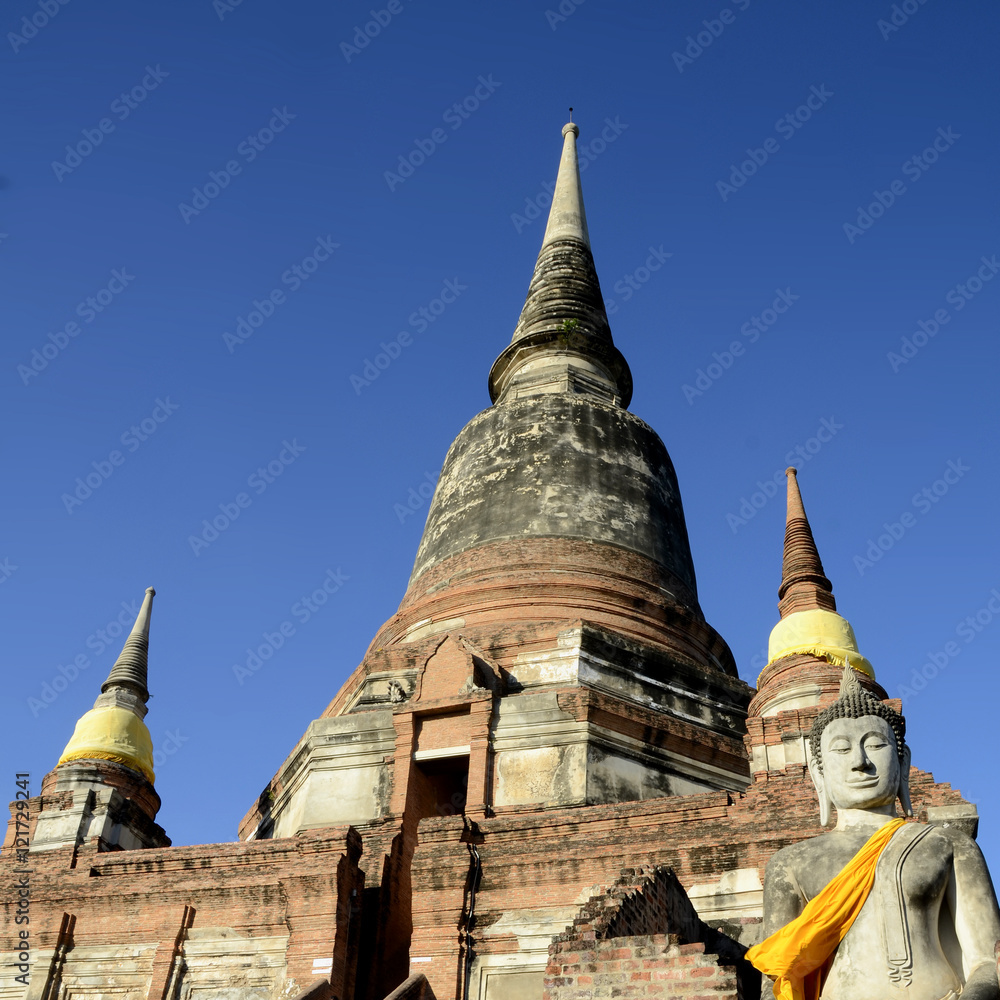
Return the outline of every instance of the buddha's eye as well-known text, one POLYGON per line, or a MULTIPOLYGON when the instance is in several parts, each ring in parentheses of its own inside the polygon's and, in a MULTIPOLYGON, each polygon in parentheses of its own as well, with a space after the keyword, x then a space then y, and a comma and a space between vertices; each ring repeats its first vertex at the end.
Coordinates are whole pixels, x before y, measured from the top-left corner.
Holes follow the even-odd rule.
POLYGON ((832 752, 841 754, 850 752, 851 748, 849 743, 845 741, 836 741, 830 745, 829 750, 832 752))

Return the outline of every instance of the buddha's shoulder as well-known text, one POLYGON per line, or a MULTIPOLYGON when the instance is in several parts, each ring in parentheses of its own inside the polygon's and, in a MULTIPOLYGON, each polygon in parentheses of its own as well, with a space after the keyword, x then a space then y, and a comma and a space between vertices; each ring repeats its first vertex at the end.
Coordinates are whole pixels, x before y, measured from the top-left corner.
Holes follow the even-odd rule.
MULTIPOLYGON (((767 866, 769 872, 777 873, 783 871, 794 873, 811 871, 818 862, 833 860, 844 864, 857 853, 867 840, 867 834, 833 830, 783 847, 772 856, 767 866)), ((926 844, 936 852, 943 855, 951 851, 961 855, 978 852, 978 848, 972 838, 955 826, 917 824, 926 828, 926 844)))
POLYGON ((796 873, 813 870, 820 861, 833 861, 846 863, 864 843, 867 838, 863 835, 839 831, 830 831, 819 835, 790 844, 778 850, 771 858, 767 866, 768 873, 777 873, 783 871, 796 873))

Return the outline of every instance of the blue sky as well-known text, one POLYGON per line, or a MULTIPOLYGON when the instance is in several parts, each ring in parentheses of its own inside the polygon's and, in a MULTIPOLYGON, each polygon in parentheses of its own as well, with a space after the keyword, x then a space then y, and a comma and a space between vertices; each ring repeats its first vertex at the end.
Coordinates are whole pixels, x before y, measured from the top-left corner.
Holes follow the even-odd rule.
POLYGON ((540 242, 567 106, 576 107, 591 237, 615 336, 636 377, 632 409, 660 432, 677 467, 705 615, 733 647, 743 678, 754 683, 775 612, 785 505, 772 477, 794 461, 827 572, 862 647, 891 695, 905 686, 914 761, 979 804, 986 857, 1000 865, 1000 814, 987 735, 994 722, 1000 637, 997 549, 997 201, 996 8, 967 2, 798 4, 523 2, 483 5, 407 0, 339 4, 187 1, 153 8, 114 2, 16 0, 3 14, 4 143, 0 256, 4 270, 2 580, 8 721, 0 738, 8 772, 31 770, 37 791, 120 650, 116 616, 155 585, 148 722, 157 750, 161 821, 176 844, 234 839, 237 823, 314 717, 319 716, 402 596, 427 510, 426 495, 454 435, 487 404, 486 373, 514 329, 540 242), (296 630, 261 670, 239 679, 233 669, 286 620, 296 630), (88 663, 44 708, 31 703, 81 655, 88 663), (299 603, 332 574, 340 589, 313 612, 299 603), (207 542, 203 521, 239 515, 207 542))

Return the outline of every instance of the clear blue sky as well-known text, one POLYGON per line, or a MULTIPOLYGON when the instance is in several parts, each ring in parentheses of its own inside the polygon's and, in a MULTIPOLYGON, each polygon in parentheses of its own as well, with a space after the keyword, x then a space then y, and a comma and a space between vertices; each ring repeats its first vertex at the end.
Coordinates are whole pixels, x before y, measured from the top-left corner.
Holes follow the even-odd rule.
POLYGON ((373 4, 184 1, 156 6, 71 0, 49 19, 36 0, 5 7, 2 218, 4 507, 0 601, 5 623, 6 771, 31 770, 37 790, 116 657, 122 636, 105 649, 97 633, 154 584, 149 723, 160 758, 161 821, 176 844, 234 839, 238 820, 361 658, 370 638, 402 598, 427 506, 401 521, 397 509, 436 475, 451 439, 487 403, 486 372, 512 334, 544 229, 534 210, 554 177, 567 105, 577 108, 590 230, 615 337, 635 373, 634 411, 660 432, 677 467, 704 609, 753 683, 776 612, 784 502, 755 491, 793 459, 838 605, 892 695, 938 650, 946 666, 906 703, 915 761, 978 802, 987 857, 1000 866, 1000 822, 992 750, 1000 643, 997 496, 998 143, 995 6, 908 0, 909 17, 885 4, 629 3, 515 0, 497 5, 395 0, 358 46, 373 4), (286 620, 296 631, 262 668, 239 684, 232 668, 286 620), (243 492, 251 503, 197 555, 190 539, 243 492), (332 571, 344 583, 307 621, 291 609, 332 571), (29 705, 80 654, 90 664, 44 709, 29 705), (372 381, 360 383, 384 344, 399 354, 372 381), (75 504, 76 480, 92 474, 100 484, 75 504), (434 302, 449 282, 461 292, 442 312, 434 302), (274 460, 282 475, 247 482, 274 460), (881 536, 881 559, 858 562, 881 536))

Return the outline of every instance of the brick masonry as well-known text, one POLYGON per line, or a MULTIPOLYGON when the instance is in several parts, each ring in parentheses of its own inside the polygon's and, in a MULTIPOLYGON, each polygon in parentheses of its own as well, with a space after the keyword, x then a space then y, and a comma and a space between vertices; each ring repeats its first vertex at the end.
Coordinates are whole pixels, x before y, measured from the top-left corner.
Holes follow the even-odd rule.
MULTIPOLYGON (((327 997, 379 1000, 411 975, 422 974, 439 1000, 461 996, 464 982, 484 961, 514 959, 526 948, 518 921, 550 922, 541 961, 550 939, 580 915, 580 898, 611 891, 618 923, 606 922, 609 939, 640 937, 648 955, 613 958, 611 944, 591 964, 637 961, 657 964, 627 971, 651 974, 627 987, 653 997, 660 984, 712 979, 714 995, 731 988, 717 944, 700 940, 656 892, 617 882, 623 864, 643 875, 667 867, 680 888, 710 883, 737 869, 762 873, 770 856, 785 845, 819 833, 815 795, 803 764, 757 772, 745 793, 726 791, 570 807, 486 809, 483 772, 464 815, 441 812, 433 789, 405 774, 394 786, 404 792, 385 821, 354 828, 315 830, 285 839, 124 852, 104 851, 99 843, 32 854, 33 943, 38 962, 33 980, 44 983, 61 962, 61 976, 73 978, 75 957, 95 948, 146 947, 146 998, 162 1000, 184 954, 230 932, 232 957, 245 953, 248 940, 280 945, 274 981, 310 989, 318 970, 330 983, 327 997), (645 908, 621 904, 623 886, 645 908)), ((440 661, 418 704, 433 714, 401 710, 397 718, 398 760, 410 763, 422 736, 435 746, 468 739, 475 712, 486 712, 475 725, 488 727, 494 693, 468 681, 487 678, 460 647, 438 644, 440 661)), ((914 768, 910 779, 918 819, 928 820, 928 809, 962 806, 959 793, 914 768)), ((712 930, 743 946, 759 937, 759 913, 717 923, 712 930)), ((55 792, 30 800, 33 822, 41 808, 65 808, 66 792, 55 792)), ((15 897, 10 833, 2 867, 5 903, 15 897)), ((16 932, 11 904, 6 903, 0 952, 13 952, 16 932)), ((564 704, 585 716, 602 697, 577 690, 564 704)), ((812 710, 790 714, 786 722, 798 731, 811 723, 812 710)), ((271 961, 264 949, 254 974, 266 980, 271 961)), ((551 1000, 569 1000, 570 992, 555 992, 551 1000)), ((751 736, 766 723, 751 719, 751 736)), ((603 977, 624 971, 604 966, 603 977)))
POLYGON ((673 872, 663 867, 641 871, 626 869, 611 888, 590 898, 567 930, 552 940, 544 981, 544 1000, 579 1000, 605 997, 644 998, 675 997, 756 998, 760 993, 760 975, 741 959, 739 946, 700 921, 673 872))
MULTIPOLYGON (((182 963, 192 971, 188 981, 224 973, 226 985, 238 985, 242 976, 270 988, 315 987, 317 967, 330 984, 312 1000, 353 996, 361 928, 357 918, 365 882, 358 866, 362 840, 354 829, 332 830, 288 840, 112 852, 100 851, 98 843, 30 854, 30 932, 34 961, 29 998, 46 996, 58 973, 64 984, 79 978, 74 996, 86 996, 87 967, 76 960, 94 950, 131 955, 138 991, 127 995, 163 1000, 182 963), (200 971, 194 954, 206 956, 200 971), (259 952, 262 958, 255 968, 253 958, 259 952), (275 955, 265 954, 274 941, 275 955)), ((18 881, 16 855, 5 849, 0 870, 4 905, 0 952, 14 952, 17 932, 11 901, 18 881)), ((5 959, 3 987, 9 970, 5 959)))

